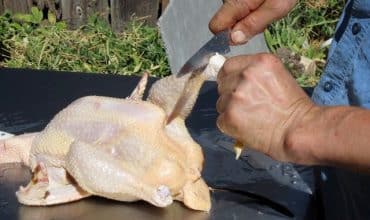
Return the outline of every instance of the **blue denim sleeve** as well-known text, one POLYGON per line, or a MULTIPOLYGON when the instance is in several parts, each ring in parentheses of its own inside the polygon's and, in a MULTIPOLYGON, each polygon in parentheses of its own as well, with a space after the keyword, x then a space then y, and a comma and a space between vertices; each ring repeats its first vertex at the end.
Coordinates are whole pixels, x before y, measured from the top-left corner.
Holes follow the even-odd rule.
POLYGON ((338 24, 328 56, 327 64, 323 75, 318 85, 315 89, 312 98, 318 105, 353 105, 370 108, 370 40, 369 36, 370 32, 370 1, 361 0, 348 1, 343 14, 338 24))
MULTIPOLYGON (((340 105, 352 105, 370 109, 370 0, 349 0, 338 24, 328 56, 327 64, 323 75, 312 96, 313 101, 320 105, 327 105, 331 106, 340 105)), ((368 204, 370 197, 370 175, 357 173, 338 168, 328 167, 320 167, 316 169, 318 186, 323 207, 323 214, 325 219, 370 219, 370 210, 368 204)))

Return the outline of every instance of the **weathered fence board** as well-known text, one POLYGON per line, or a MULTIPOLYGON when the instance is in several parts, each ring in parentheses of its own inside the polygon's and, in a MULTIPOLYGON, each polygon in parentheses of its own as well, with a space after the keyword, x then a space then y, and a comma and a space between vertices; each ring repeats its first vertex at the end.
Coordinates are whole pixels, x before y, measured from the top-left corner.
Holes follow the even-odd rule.
POLYGON ((32 0, 2 0, 2 5, 5 11, 5 9, 7 9, 13 12, 27 13, 29 12, 31 7, 32 7, 32 0))
POLYGON ((72 28, 76 28, 83 24, 85 24, 89 16, 97 14, 108 20, 109 12, 109 6, 107 0, 93 0, 95 1, 87 0, 61 0, 61 6, 62 20, 65 20, 72 28))
POLYGON ((97 0, 93 1, 89 0, 87 4, 87 14, 88 16, 92 15, 97 14, 101 17, 102 17, 108 21, 109 16, 110 12, 109 3, 108 5, 108 0, 97 0))
POLYGON ((76 28, 86 23, 89 16, 96 14, 110 22, 112 29, 119 32, 123 30, 128 21, 130 21, 133 17, 144 18, 147 23, 154 25, 157 21, 160 4, 162 4, 162 12, 170 0, 0 0, 0 13, 3 13, 6 8, 14 13, 28 13, 33 5, 44 11, 54 12, 58 20, 63 20, 67 22, 71 28, 76 28))
POLYGON ((3 1, 0 0, 0 13, 3 14, 4 10, 3 1))
POLYGON ((116 31, 122 31, 125 25, 132 17, 134 15, 137 17, 146 17, 146 21, 150 24, 154 24, 157 20, 159 5, 159 0, 110 0, 112 28, 116 31))
POLYGON ((83 0, 61 0, 61 4, 62 18, 64 20, 73 28, 75 28, 79 26, 85 22, 85 20, 83 0))

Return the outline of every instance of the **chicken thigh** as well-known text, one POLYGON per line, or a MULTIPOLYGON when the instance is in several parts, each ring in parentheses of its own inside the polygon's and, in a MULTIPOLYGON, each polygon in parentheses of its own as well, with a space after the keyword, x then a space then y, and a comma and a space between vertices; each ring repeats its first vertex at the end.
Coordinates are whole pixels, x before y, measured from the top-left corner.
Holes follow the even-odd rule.
POLYGON ((142 100, 148 76, 144 75, 130 97, 123 99, 94 96, 83 97, 73 102, 55 116, 42 132, 17 136, 0 141, 0 163, 22 162, 31 168, 33 176, 27 187, 21 187, 16 194, 19 202, 26 205, 41 206, 52 205, 70 202, 94 195, 121 201, 131 201, 144 200, 158 207, 164 207, 169 205, 175 200, 182 201, 187 207, 197 210, 209 211, 211 206, 209 189, 201 176, 204 158, 201 148, 191 137, 185 125, 185 119, 191 111, 203 82, 210 77, 215 77, 225 59, 219 55, 215 55, 204 71, 198 71, 179 77, 172 75, 157 81, 150 89, 148 99, 142 100))

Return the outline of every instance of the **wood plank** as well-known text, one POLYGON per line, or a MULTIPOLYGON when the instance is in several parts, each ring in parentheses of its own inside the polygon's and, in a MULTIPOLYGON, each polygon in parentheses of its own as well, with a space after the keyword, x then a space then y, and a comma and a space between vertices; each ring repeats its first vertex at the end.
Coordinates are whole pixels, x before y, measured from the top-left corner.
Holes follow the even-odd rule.
POLYGON ((49 4, 45 1, 47 0, 36 0, 35 6, 36 4, 37 6, 41 11, 45 6, 45 4, 49 4))
POLYGON ((0 14, 2 15, 4 13, 4 9, 3 0, 0 0, 0 14))
POLYGON ((140 18, 145 17, 146 22, 153 25, 156 24, 158 14, 159 4, 159 0, 110 0, 111 12, 111 22, 113 30, 119 32, 123 31, 124 28, 128 21, 130 21, 133 16, 140 18))
POLYGON ((29 5, 29 1, 21 0, 3 0, 3 8, 9 10, 14 13, 26 13, 30 12, 31 5, 29 5))
POLYGON ((62 13, 62 18, 61 16, 62 20, 64 20, 68 25, 71 22, 72 18, 71 11, 70 11, 72 8, 72 0, 61 0, 60 2, 60 6, 62 13))
POLYGON ((86 23, 88 19, 88 17, 97 14, 102 17, 108 21, 109 15, 109 6, 107 0, 97 0, 93 1, 89 0, 61 0, 62 21, 63 20, 67 22, 70 28, 74 29, 86 23))
POLYGON ((87 1, 87 17, 94 15, 97 15, 107 21, 109 20, 109 16, 110 12, 109 5, 107 0, 96 0, 94 1, 87 1))
POLYGON ((123 22, 126 22, 127 20, 126 13, 124 13, 122 12, 126 9, 125 4, 126 0, 122 1, 118 0, 110 0, 110 5, 111 21, 111 25, 114 31, 120 32, 123 30, 124 26, 123 22))
POLYGON ((87 11, 87 1, 89 0, 61 0, 61 2, 62 20, 66 21, 69 27, 73 29, 75 29, 82 25, 86 23, 87 17, 86 15, 87 11))
POLYGON ((157 23, 159 6, 159 0, 140 0, 142 1, 137 1, 138 5, 137 3, 135 9, 136 16, 141 17, 147 17, 146 20, 148 24, 154 25, 157 23))

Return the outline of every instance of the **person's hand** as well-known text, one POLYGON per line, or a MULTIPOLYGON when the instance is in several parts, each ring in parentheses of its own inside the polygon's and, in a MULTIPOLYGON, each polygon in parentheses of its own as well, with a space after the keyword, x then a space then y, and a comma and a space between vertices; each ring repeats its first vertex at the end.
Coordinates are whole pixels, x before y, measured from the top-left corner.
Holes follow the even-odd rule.
POLYGON ((217 110, 220 114, 217 120, 217 125, 221 131, 235 138, 240 141, 247 147, 253 148, 266 154, 277 160, 295 162, 297 161, 306 163, 304 156, 299 149, 293 148, 289 144, 289 132, 302 125, 309 114, 306 114, 315 106, 308 96, 299 86, 277 57, 270 54, 258 54, 256 55, 235 57, 227 60, 218 75, 218 91, 220 96, 217 102, 217 110))
POLYGON ((294 7, 298 0, 225 0, 223 5, 210 21, 209 26, 210 30, 215 33, 228 29, 232 29, 231 38, 232 44, 241 44, 245 43, 255 35, 264 31, 264 30, 270 23, 283 17, 294 7))

